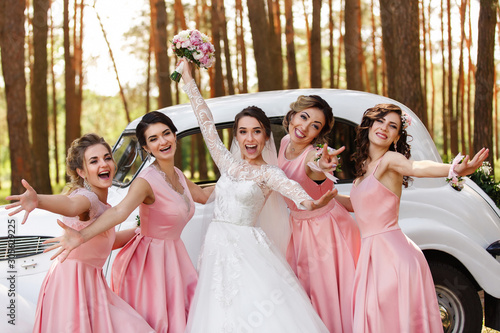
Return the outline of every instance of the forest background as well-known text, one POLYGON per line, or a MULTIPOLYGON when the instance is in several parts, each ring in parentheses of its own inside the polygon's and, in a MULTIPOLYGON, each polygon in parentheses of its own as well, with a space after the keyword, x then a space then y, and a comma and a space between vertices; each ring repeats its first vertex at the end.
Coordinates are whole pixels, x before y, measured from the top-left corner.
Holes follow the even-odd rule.
POLYGON ((24 177, 41 193, 58 192, 65 182, 65 153, 72 140, 87 132, 96 132, 113 144, 128 122, 151 110, 188 101, 168 77, 177 62, 168 41, 182 29, 195 28, 211 36, 217 52, 215 65, 198 78, 205 98, 259 91, 304 88, 334 88, 360 90, 388 96, 410 107, 423 121, 433 138, 444 161, 448 161, 459 152, 478 151, 482 146, 491 147, 490 164, 499 164, 498 108, 500 83, 497 77, 500 54, 500 13, 497 0, 237 0, 138 0, 134 1, 60 0, 1 0, 0 5, 0 51, 2 70, 0 83, 0 198, 23 191, 19 180, 24 177))

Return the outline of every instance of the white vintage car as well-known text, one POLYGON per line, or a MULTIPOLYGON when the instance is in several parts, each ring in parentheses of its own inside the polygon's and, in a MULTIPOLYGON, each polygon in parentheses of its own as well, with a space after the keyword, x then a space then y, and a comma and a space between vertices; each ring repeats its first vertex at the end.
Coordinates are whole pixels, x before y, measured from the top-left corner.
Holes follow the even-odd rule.
MULTIPOLYGON (((459 192, 450 187, 443 178, 432 179, 415 179, 409 188, 403 190, 400 213, 400 224, 404 232, 423 250, 433 274, 445 332, 481 332, 483 321, 483 311, 478 292, 484 292, 486 325, 500 330, 500 211, 486 194, 468 178, 464 189, 459 192)), ((354 149, 355 128, 361 119, 363 111, 377 103, 394 103, 399 105, 414 118, 408 130, 412 137, 412 159, 418 160, 427 159, 441 162, 440 157, 428 132, 412 111, 399 103, 385 97, 362 92, 327 89, 304 89, 296 90, 265 92, 222 97, 206 100, 212 111, 224 142, 229 145, 232 137, 231 128, 235 114, 246 106, 256 105, 262 108, 271 120, 277 145, 284 134, 280 121, 288 110, 289 104, 300 95, 316 94, 322 96, 333 108, 336 120, 335 127, 330 139, 330 145, 337 147, 345 144, 346 150, 342 155, 342 171, 335 175, 341 180, 336 185, 340 193, 349 194, 353 179, 353 166, 349 157, 354 149)), ((55 221, 58 216, 41 210, 34 210, 25 225, 21 225, 22 214, 8 218, 6 210, 0 210, 0 332, 26 332, 31 330, 40 285, 50 265, 50 253, 43 254, 43 240, 61 234, 60 230, 55 221)), ((178 129, 178 145, 176 165, 183 170, 187 177, 200 184, 212 184, 218 179, 218 172, 209 155, 202 140, 196 120, 189 104, 182 104, 160 110, 171 117, 178 129)), ((126 127, 114 147, 114 157, 119 167, 108 197, 111 205, 116 204, 123 198, 136 175, 150 162, 146 161, 135 136, 135 128, 140 119, 136 119, 126 127)), ((201 241, 201 225, 200 220, 203 215, 203 206, 197 204, 195 216, 186 227, 182 236, 192 260, 196 263, 201 241)), ((135 212, 118 228, 135 227, 137 211, 135 212)), ((104 267, 105 274, 109 277, 113 254, 104 267)))

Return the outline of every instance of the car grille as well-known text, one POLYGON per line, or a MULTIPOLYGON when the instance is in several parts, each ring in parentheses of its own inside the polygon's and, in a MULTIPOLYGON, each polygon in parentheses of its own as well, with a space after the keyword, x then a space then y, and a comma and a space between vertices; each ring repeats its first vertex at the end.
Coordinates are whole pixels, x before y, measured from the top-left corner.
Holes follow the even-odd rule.
POLYGON ((11 259, 21 258, 30 256, 42 253, 51 244, 41 244, 46 240, 53 237, 41 236, 17 236, 12 238, 4 237, 0 237, 0 261, 11 259))

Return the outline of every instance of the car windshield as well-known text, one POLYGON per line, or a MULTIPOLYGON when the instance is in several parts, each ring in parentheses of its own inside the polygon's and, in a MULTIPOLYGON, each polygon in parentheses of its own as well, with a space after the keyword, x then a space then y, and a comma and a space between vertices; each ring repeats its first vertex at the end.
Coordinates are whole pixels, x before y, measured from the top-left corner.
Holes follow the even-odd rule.
POLYGON ((135 135, 132 131, 131 133, 123 133, 113 148, 113 156, 117 166, 117 171, 113 180, 114 186, 124 187, 128 186, 140 169, 146 156, 145 152, 142 149, 135 135))

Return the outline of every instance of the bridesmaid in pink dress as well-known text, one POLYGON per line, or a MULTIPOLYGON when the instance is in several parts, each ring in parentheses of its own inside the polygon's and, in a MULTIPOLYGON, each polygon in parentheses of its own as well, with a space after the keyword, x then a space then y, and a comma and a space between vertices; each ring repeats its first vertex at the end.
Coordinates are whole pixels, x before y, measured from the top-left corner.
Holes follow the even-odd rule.
MULTIPOLYGON (((330 332, 352 332, 351 321, 352 297, 351 293, 355 270, 355 264, 359 255, 360 239, 359 230, 354 220, 346 209, 334 199, 326 206, 315 211, 299 210, 292 200, 285 198, 290 211, 291 237, 287 252, 287 259, 311 300, 314 307, 328 328, 330 332)), ((310 167, 308 164, 315 163, 316 151, 314 144, 327 142, 326 136, 332 129, 334 120, 331 107, 320 96, 312 95, 310 96, 301 96, 290 105, 291 109, 284 120, 284 126, 289 134, 282 139, 278 159, 278 165, 290 179, 297 181, 313 199, 319 198, 334 186, 333 181, 327 178, 324 172, 310 167)), ((336 155, 344 150, 344 147, 329 155, 325 145, 321 159, 316 164, 326 172, 333 171, 332 165, 337 163, 336 155)))
POLYGON ((62 242, 53 246, 69 251, 103 231, 111 228, 123 221, 139 206, 140 218, 140 231, 116 256, 113 266, 111 286, 114 291, 134 308, 159 333, 177 333, 184 332, 189 308, 197 283, 197 274, 180 236, 184 227, 194 214, 194 202, 205 203, 213 188, 203 189, 186 179, 182 172, 173 166, 176 147, 176 129, 170 118, 160 112, 153 111, 145 115, 137 127, 136 132, 140 145, 157 160, 139 174, 133 182, 126 197, 116 206, 111 208, 92 225, 78 232, 67 228, 65 236, 54 240, 62 242))
MULTIPOLYGON (((54 261, 41 287, 33 332, 153 332, 153 330, 136 311, 109 288, 102 273, 102 267, 113 247, 120 247, 135 234, 133 230, 127 230, 116 235, 114 228, 101 233, 69 255, 64 263, 58 260, 54 261)), ((88 134, 74 141, 68 152, 68 173, 72 179, 69 195, 38 195, 28 183, 22 180, 26 191, 23 195, 7 197, 8 200, 21 200, 5 208, 19 207, 10 216, 25 209, 24 223, 30 212, 36 207, 68 216, 63 218, 63 224, 79 230, 93 223, 109 206, 106 202, 108 192, 115 170, 110 147, 103 139, 94 134, 88 134)))
POLYGON ((358 178, 352 187, 350 199, 362 236, 361 247, 354 284, 353 331, 357 333, 398 333, 402 332, 411 333, 442 332, 443 330, 432 277, 428 265, 422 252, 401 230, 398 225, 399 204, 403 185, 407 186, 409 177, 441 177, 471 174, 487 158, 488 150, 483 148, 471 161, 466 156, 461 164, 445 164, 428 161, 410 161, 410 147, 407 143, 406 127, 411 123, 411 118, 397 106, 390 104, 380 104, 367 110, 358 129, 357 140, 358 145, 354 158, 358 178))

